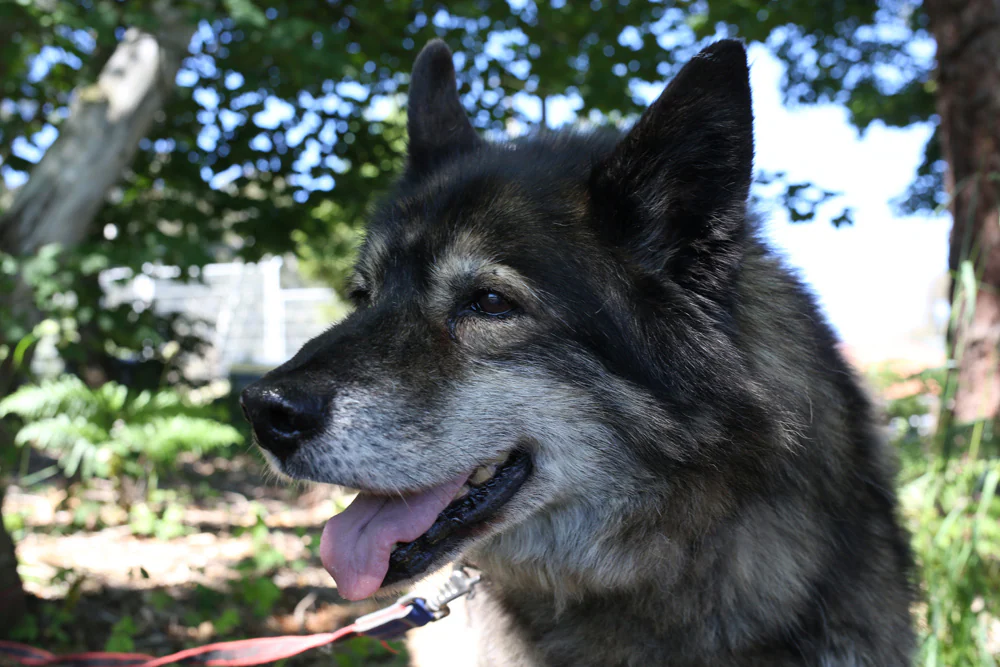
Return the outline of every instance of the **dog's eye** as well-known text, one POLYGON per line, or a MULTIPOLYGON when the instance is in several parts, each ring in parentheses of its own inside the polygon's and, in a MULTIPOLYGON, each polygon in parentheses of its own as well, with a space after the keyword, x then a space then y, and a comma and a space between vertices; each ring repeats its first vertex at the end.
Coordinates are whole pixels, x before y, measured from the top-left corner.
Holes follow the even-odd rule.
POLYGON ((500 293, 492 290, 483 290, 475 296, 470 306, 473 311, 482 313, 493 316, 505 315, 514 310, 515 305, 500 293))

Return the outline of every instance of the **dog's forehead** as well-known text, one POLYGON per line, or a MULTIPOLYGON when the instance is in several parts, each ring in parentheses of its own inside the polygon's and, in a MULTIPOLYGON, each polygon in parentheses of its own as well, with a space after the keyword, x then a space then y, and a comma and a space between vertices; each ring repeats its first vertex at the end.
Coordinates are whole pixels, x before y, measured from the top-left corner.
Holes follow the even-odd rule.
POLYGON ((359 254, 358 270, 374 280, 409 266, 412 274, 415 264, 427 267, 442 263, 498 261, 538 227, 539 212, 530 195, 515 181, 492 175, 484 177, 456 179, 457 183, 433 182, 420 189, 389 202, 375 217, 367 230, 365 242, 359 254))
POLYGON ((454 275, 464 265, 471 274, 476 265, 504 265, 516 269, 527 279, 544 270, 557 255, 591 251, 594 243, 588 175, 595 160, 610 149, 614 137, 610 134, 583 136, 570 134, 534 137, 522 143, 493 144, 456 159, 428 174, 407 174, 393 196, 383 202, 372 216, 356 267, 357 281, 370 288, 380 288, 392 283, 404 289, 421 289, 446 273, 454 275))

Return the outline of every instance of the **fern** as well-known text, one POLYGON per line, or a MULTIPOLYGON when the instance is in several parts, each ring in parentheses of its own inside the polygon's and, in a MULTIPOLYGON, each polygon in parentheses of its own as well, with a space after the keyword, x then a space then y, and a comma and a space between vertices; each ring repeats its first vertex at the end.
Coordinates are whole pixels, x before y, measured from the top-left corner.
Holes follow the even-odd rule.
POLYGON ((145 419, 158 415, 194 414, 200 410, 196 407, 184 404, 177 392, 172 390, 162 390, 155 392, 143 391, 128 404, 128 416, 132 419, 145 419))
POLYGON ((156 463, 170 463, 179 451, 189 451, 200 455, 206 452, 242 441, 239 432, 231 426, 213 420, 185 415, 174 415, 167 417, 153 417, 149 421, 123 424, 113 430, 113 437, 132 451, 140 451, 150 460, 156 463))
POLYGON ((36 385, 22 387, 0 402, 0 417, 17 416, 24 423, 14 439, 18 445, 37 447, 55 457, 67 475, 80 474, 84 479, 92 477, 116 478, 120 475, 143 475, 171 465, 180 452, 203 453, 242 442, 242 437, 236 429, 213 418, 209 407, 188 404, 177 391, 170 389, 132 393, 124 386, 110 381, 96 389, 89 388, 77 377, 68 375, 36 385))
POLYGON ((89 417, 98 413, 101 409, 101 398, 91 390, 77 376, 67 375, 56 379, 45 381, 38 385, 27 385, 20 388, 12 394, 0 401, 0 418, 13 414, 27 422, 54 417, 60 414, 89 417))
POLYGON ((82 416, 73 417, 64 414, 27 423, 15 436, 15 445, 33 445, 59 457, 60 464, 66 474, 72 476, 79 470, 84 477, 96 476, 107 477, 111 471, 106 466, 112 456, 102 453, 102 447, 107 446, 109 432, 82 416))

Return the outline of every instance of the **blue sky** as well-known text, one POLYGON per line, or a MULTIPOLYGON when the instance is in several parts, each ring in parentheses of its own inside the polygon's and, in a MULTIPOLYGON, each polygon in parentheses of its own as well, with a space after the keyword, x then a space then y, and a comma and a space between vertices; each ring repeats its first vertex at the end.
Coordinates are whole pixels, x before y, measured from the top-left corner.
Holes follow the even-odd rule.
POLYGON ((837 230, 828 221, 842 209, 837 203, 821 209, 819 219, 811 223, 791 224, 783 210, 771 210, 766 234, 813 287, 845 342, 871 356, 893 356, 906 353, 913 342, 940 346, 940 337, 918 335, 947 313, 931 298, 936 285, 940 286, 947 272, 949 216, 897 218, 888 203, 902 194, 914 176, 931 129, 922 125, 900 130, 873 124, 862 137, 848 123, 845 109, 831 106, 787 110, 781 105, 778 87, 782 66, 761 47, 751 49, 758 169, 786 170, 792 180, 810 180, 825 189, 844 192, 843 202, 855 209, 855 225, 837 230))

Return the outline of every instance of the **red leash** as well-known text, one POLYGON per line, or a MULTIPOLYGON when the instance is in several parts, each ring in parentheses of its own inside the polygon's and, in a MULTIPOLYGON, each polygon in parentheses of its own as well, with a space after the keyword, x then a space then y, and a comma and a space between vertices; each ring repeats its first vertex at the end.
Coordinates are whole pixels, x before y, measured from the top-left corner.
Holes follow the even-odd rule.
POLYGON ((351 624, 331 633, 260 638, 215 643, 182 651, 158 658, 144 654, 96 652, 56 655, 47 651, 15 642, 0 641, 0 665, 10 662, 27 667, 160 667, 176 663, 209 667, 251 667, 288 658, 310 650, 359 636, 369 636, 383 641, 399 637, 407 631, 444 617, 449 613, 448 602, 469 593, 481 577, 468 574, 463 568, 456 568, 432 600, 407 595, 390 606, 359 618, 351 624))
POLYGON ((29 667, 45 667, 58 665, 65 667, 156 667, 176 663, 203 665, 207 667, 247 667, 272 662, 299 654, 305 651, 356 636, 351 625, 335 632, 303 636, 291 636, 251 639, 211 644, 182 651, 159 658, 143 654, 129 653, 90 652, 61 655, 56 655, 44 650, 13 642, 0 641, 0 665, 9 657, 15 663, 29 667))

